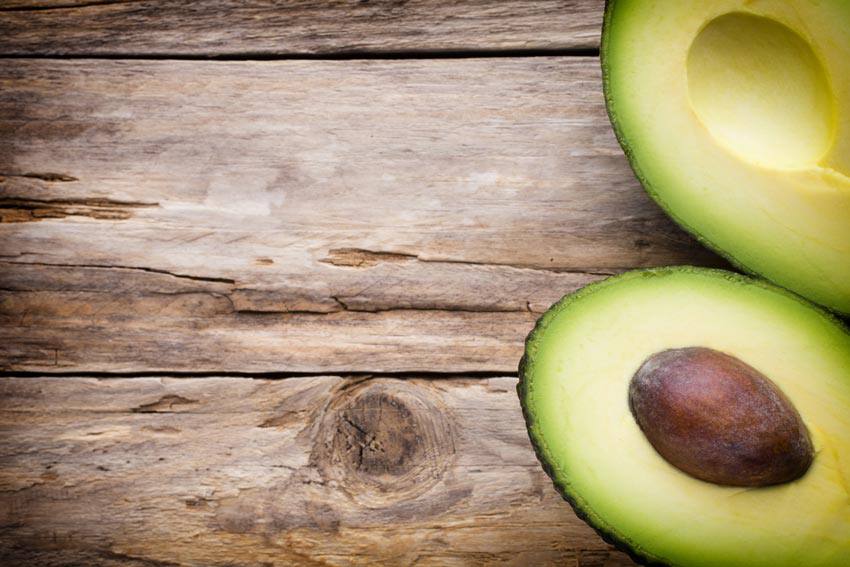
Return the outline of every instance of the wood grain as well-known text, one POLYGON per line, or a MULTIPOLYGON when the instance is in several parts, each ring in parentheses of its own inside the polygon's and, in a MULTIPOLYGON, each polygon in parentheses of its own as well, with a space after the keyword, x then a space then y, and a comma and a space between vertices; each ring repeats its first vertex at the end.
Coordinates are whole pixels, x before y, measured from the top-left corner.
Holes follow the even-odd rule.
POLYGON ((590 49, 598 47, 604 0, 467 0, 458 3, 435 0, 349 0, 319 1, 221 0, 198 2, 175 0, 5 0, 0 8, 0 54, 103 56, 288 56, 306 54, 421 53, 464 51, 590 49))
POLYGON ((186 379, 150 378, 100 380, 88 378, 4 379, 0 386, 0 561, 8 565, 392 565, 524 565, 627 566, 633 563, 600 540, 557 495, 532 454, 517 401, 514 378, 410 380, 315 377, 272 381, 228 378, 186 379))
POLYGON ((719 261, 673 225, 634 181, 605 117, 596 58, 542 58, 390 61, 180 62, 5 60, 0 66, 0 253, 0 367, 11 371, 369 371, 514 372, 524 337, 538 313, 569 291, 624 268, 677 263, 715 264, 719 261))

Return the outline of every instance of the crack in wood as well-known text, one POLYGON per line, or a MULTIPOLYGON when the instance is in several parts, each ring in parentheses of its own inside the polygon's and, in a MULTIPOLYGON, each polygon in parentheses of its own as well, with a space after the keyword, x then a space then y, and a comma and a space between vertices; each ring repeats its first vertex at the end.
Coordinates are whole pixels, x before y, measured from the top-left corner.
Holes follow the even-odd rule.
POLYGON ((330 297, 339 305, 341 309, 337 311, 331 311, 327 313, 343 311, 363 313, 378 313, 404 311, 441 311, 475 313, 507 313, 531 311, 530 302, 525 302, 524 307, 513 308, 507 307, 503 309, 488 307, 484 307, 478 308, 474 307, 451 305, 418 305, 383 307, 374 307, 368 306, 358 307, 351 305, 350 300, 341 298, 341 296, 334 295, 330 297))
MULTIPOLYGON (((9 177, 28 178, 37 179, 49 182, 71 182, 78 181, 78 178, 66 174, 49 172, 43 173, 36 173, 30 172, 21 174, 0 172, 0 182, 9 177)), ((4 11, 2 8, 0 11, 4 11)))
POLYGON ((100 549, 95 551, 96 553, 106 559, 122 561, 129 561, 150 567, 180 567, 184 564, 169 561, 165 561, 146 557, 132 555, 104 549, 100 549))
POLYGON ((87 2, 72 2, 60 4, 46 5, 18 6, 0 7, 0 12, 13 12, 42 11, 68 9, 76 9, 99 6, 103 6, 117 4, 126 4, 133 3, 135 0, 92 0, 87 2))
POLYGON ((463 259, 423 257, 417 254, 402 252, 378 251, 360 248, 338 248, 328 250, 328 255, 318 262, 346 268, 369 268, 382 263, 396 263, 417 261, 422 263, 445 264, 460 264, 473 266, 498 267, 520 270, 542 271, 560 273, 576 273, 601 276, 610 276, 629 268, 596 268, 592 269, 576 268, 567 268, 510 263, 480 261, 463 259))
POLYGON ((33 481, 24 486, 13 488, 6 488, 0 489, 0 494, 14 494, 24 492, 43 485, 45 484, 44 481, 33 481))
POLYGON ((81 264, 59 263, 33 262, 20 262, 5 260, 0 260, 0 263, 33 266, 68 268, 103 269, 132 270, 171 276, 176 278, 202 282, 221 283, 236 285, 235 279, 216 277, 200 276, 178 273, 163 269, 137 266, 98 264, 81 264))
POLYGON ((344 301, 338 296, 331 296, 331 298, 341 306, 341 310, 325 312, 316 312, 323 314, 339 312, 343 311, 347 312, 368 313, 379 313, 405 311, 436 311, 466 313, 503 313, 532 312, 529 301, 520 307, 507 307, 503 308, 447 305, 415 305, 384 307, 378 306, 366 306, 356 307, 351 305, 349 301, 344 301))
POLYGON ((0 223, 32 222, 47 219, 59 219, 71 216, 82 216, 104 220, 125 220, 133 217, 133 209, 157 207, 158 203, 130 201, 124 201, 102 198, 48 199, 38 199, 10 197, 0 198, 0 223))
MULTIPOLYGON (((406 311, 413 312, 444 312, 467 313, 504 313, 533 312, 530 306, 530 302, 526 302, 523 306, 514 308, 510 307, 501 308, 447 305, 436 304, 432 305, 409 305, 384 307, 380 306, 355 306, 335 295, 330 297, 338 306, 327 310, 311 309, 253 309, 237 308, 229 294, 215 293, 209 293, 211 295, 228 299, 235 314, 253 316, 307 315, 324 316, 347 312, 354 313, 373 313, 402 312, 406 311)), ((199 292, 183 292, 179 294, 161 293, 161 295, 176 295, 194 293, 199 292)))
POLYGON ((193 405, 198 403, 198 401, 186 398, 182 396, 171 394, 163 396, 158 400, 154 402, 143 404, 129 410, 134 413, 170 413, 174 412, 174 406, 185 405, 193 405))
POLYGON ((373 266, 379 263, 392 262, 401 262, 417 260, 418 256, 416 254, 368 250, 359 248, 339 248, 337 249, 330 249, 326 258, 319 260, 319 262, 342 267, 359 267, 363 268, 373 266))

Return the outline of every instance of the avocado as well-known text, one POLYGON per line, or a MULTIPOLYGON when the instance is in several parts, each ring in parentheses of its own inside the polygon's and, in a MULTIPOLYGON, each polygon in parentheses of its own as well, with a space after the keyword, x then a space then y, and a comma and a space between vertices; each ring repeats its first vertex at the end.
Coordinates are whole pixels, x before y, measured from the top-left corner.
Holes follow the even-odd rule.
POLYGON ((688 567, 844 567, 850 564, 850 333, 837 318, 799 296, 767 282, 721 270, 690 267, 668 267, 627 272, 590 285, 560 300, 541 316, 526 342, 517 387, 530 437, 538 457, 560 493, 601 536, 643 564, 688 567))
POLYGON ((651 196, 680 225, 741 269, 761 276, 833 310, 850 314, 850 3, 846 0, 607 0, 601 50, 605 100, 614 131, 637 177, 651 196))

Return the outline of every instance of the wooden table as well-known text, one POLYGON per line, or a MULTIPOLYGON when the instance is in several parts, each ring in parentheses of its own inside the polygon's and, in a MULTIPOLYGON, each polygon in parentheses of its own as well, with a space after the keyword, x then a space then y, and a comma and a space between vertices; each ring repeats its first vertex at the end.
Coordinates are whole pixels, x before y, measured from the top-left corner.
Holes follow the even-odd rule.
POLYGON ((5 0, 0 8, 0 533, 2 565, 198 566, 299 565, 526 565, 623 566, 632 564, 588 529, 559 498, 531 453, 514 388, 523 339, 542 310, 565 293, 624 269, 678 263, 721 264, 671 223, 640 189, 611 133, 602 100, 598 51, 603 0, 345 1, 5 0))

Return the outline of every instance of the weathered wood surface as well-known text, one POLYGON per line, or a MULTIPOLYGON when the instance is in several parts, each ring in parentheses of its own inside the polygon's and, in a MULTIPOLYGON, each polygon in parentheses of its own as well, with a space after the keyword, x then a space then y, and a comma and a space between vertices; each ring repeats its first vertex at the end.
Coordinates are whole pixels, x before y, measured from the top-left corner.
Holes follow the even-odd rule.
POLYGON ((7 60, 0 62, 0 364, 7 371, 377 371, 514 372, 524 337, 538 313, 563 294, 620 269, 661 264, 718 262, 663 216, 634 179, 612 135, 604 111, 596 58, 536 58, 404 61, 164 62, 7 60))
POLYGON ((516 399, 514 378, 409 380, 316 377, 273 381, 226 378, 188 379, 5 379, 0 384, 0 560, 5 565, 456 565, 562 565, 612 567, 632 564, 595 536, 557 495, 532 454, 516 399))
POLYGON ((0 54, 105 55, 240 56, 311 54, 339 54, 548 49, 585 49, 598 47, 604 0, 466 0, 457 3, 438 0, 339 0, 331 1, 309 0, 221 0, 198 2, 179 0, 4 0, 0 5, 0 54))
POLYGON ((484 372, 514 373, 525 335, 541 311, 566 292, 622 269, 674 263, 719 263, 665 218, 634 181, 604 115, 597 58, 603 0, 294 2, 234 1, 6 0, 0 3, 0 372, 0 523, 0 564, 37 566, 552 565, 612 567, 633 565, 589 530, 559 498, 532 455, 511 378, 480 378, 484 372), (314 376, 276 380, 226 377, 98 379, 73 375, 80 372, 239 373, 408 373, 403 378, 314 376), (145 57, 188 58, 357 57, 389 59, 328 61, 152 61, 145 57), (508 50, 584 54, 580 57, 468 58, 508 50), (135 60, 6 59, 2 56, 131 57, 135 60), (463 55, 461 59, 396 59, 440 54, 463 55), (35 377, 9 378, 24 370, 35 377))

